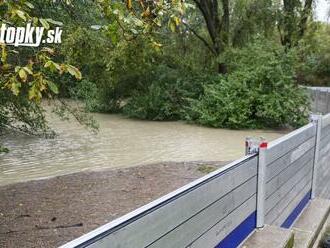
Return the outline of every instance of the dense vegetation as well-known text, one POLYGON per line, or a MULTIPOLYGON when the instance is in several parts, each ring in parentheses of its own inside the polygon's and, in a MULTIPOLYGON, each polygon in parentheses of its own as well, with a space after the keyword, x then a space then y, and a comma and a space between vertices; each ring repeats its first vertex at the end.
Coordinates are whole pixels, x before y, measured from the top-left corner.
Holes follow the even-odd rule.
MULTIPOLYGON (((22 26, 31 21, 36 25, 51 26, 63 23, 63 43, 59 46, 34 49, 1 46, 0 99, 0 129, 9 126, 30 133, 47 129, 43 111, 40 105, 41 98, 76 99, 84 101, 86 112, 122 113, 131 117, 152 120, 183 120, 213 127, 244 128, 255 128, 299 126, 306 122, 309 109, 307 96, 300 84, 330 86, 330 25, 318 22, 313 17, 314 1, 268 0, 211 0, 163 1, 59 0, 55 1, 35 0, 4 1, 0 2, 1 23, 7 23, 17 26, 22 26)), ((76 114, 76 110, 69 110, 81 123, 94 123, 87 118, 76 114)), ((61 100, 60 113, 69 106, 61 100)))

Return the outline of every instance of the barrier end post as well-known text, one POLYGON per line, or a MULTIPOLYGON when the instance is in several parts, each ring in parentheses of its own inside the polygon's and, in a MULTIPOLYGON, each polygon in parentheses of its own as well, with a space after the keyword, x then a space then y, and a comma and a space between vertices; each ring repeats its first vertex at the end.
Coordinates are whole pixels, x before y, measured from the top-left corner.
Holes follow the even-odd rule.
POLYGON ((268 147, 268 143, 266 140, 262 140, 259 145, 259 159, 258 166, 257 197, 257 220, 256 227, 259 228, 263 228, 265 223, 265 196, 266 176, 266 159, 265 161, 266 155, 266 151, 268 147))

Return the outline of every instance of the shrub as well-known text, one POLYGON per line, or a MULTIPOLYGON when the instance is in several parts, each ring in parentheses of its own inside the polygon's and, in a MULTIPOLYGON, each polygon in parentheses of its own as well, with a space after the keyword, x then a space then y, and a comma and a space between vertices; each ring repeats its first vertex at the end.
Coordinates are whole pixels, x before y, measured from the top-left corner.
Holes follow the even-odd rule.
POLYGON ((73 84, 69 77, 62 83, 67 89, 63 91, 68 91, 71 97, 80 99, 84 101, 86 106, 86 110, 93 112, 115 112, 118 108, 118 100, 113 98, 114 84, 113 76, 109 70, 108 65, 114 46, 102 31, 97 31, 82 27, 76 27, 66 38, 62 46, 62 54, 64 55, 67 62, 77 65, 81 70, 84 80, 73 84))
POLYGON ((203 85, 207 85, 210 81, 211 76, 205 76, 170 68, 164 65, 160 65, 153 70, 149 80, 151 80, 146 90, 136 91, 128 100, 123 109, 124 113, 128 116, 141 119, 156 120, 175 120, 184 119, 187 114, 186 112, 191 110, 188 108, 190 99, 197 99, 204 91, 203 85))
POLYGON ((218 81, 210 85, 205 87, 205 92, 200 99, 192 99, 190 108, 193 115, 188 115, 187 118, 200 124, 215 127, 238 128, 257 128, 270 127, 274 128, 288 126, 296 127, 304 124, 307 120, 309 112, 309 104, 307 96, 302 88, 297 85, 294 80, 294 70, 293 66, 295 59, 295 55, 285 52, 281 47, 268 43, 264 44, 257 41, 256 42, 240 50, 232 50, 226 55, 230 72, 226 77, 219 77, 218 81))

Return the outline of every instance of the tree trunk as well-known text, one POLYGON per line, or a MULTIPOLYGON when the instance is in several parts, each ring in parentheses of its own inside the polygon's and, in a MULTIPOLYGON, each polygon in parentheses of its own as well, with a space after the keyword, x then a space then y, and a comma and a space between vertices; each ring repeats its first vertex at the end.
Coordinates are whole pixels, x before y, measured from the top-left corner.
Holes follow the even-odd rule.
POLYGON ((312 10, 313 0, 306 0, 305 3, 305 4, 301 17, 299 25, 298 38, 299 39, 303 38, 304 35, 307 28, 307 23, 308 19, 310 16, 312 12, 312 10))
POLYGON ((296 5, 294 0, 284 0, 284 33, 282 43, 282 45, 286 46, 287 48, 291 48, 293 44, 294 33, 295 29, 295 9, 296 5))
MULTIPOLYGON (((212 50, 216 57, 219 57, 225 49, 225 47, 229 45, 229 33, 230 17, 229 4, 229 0, 221 0, 222 7, 223 11, 222 17, 219 12, 219 0, 194 0, 196 5, 201 12, 204 18, 207 27, 208 33, 212 42, 212 50)), ((222 74, 227 72, 226 66, 223 62, 218 65, 218 72, 222 74)))
POLYGON ((299 6, 300 8, 300 2, 297 0, 284 0, 284 21, 283 25, 284 33, 282 41, 282 44, 288 48, 298 45, 298 43, 303 37, 307 28, 308 18, 311 16, 313 4, 313 0, 305 0, 304 7, 299 17, 296 13, 299 6))

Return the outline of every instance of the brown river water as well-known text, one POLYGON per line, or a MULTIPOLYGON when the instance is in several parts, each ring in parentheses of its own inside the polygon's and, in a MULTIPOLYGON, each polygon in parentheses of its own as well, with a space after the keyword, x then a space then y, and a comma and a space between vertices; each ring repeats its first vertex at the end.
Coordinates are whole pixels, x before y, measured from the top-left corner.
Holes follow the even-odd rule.
POLYGON ((0 135, 1 143, 10 150, 9 154, 0 154, 0 185, 4 185, 24 181, 44 178, 88 170, 97 170, 110 168, 125 167, 168 161, 231 161, 239 158, 244 155, 245 138, 249 136, 263 137, 270 141, 284 135, 285 131, 257 130, 245 130, 241 131, 209 128, 186 124, 182 122, 155 122, 132 120, 118 115, 96 114, 95 117, 100 126, 100 131, 96 135, 88 131, 83 127, 74 122, 62 121, 54 117, 50 117, 50 124, 59 134, 55 139, 46 139, 14 134, 0 135))

